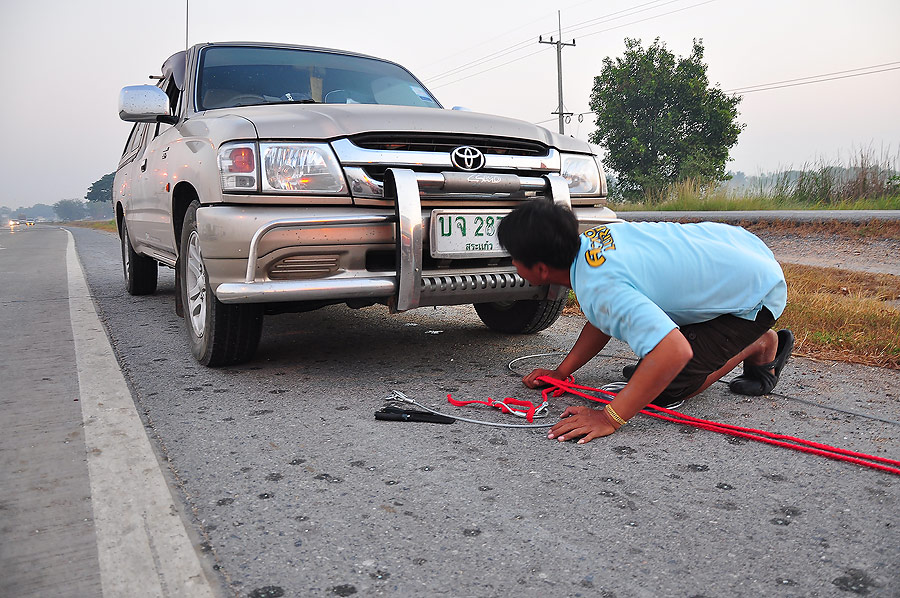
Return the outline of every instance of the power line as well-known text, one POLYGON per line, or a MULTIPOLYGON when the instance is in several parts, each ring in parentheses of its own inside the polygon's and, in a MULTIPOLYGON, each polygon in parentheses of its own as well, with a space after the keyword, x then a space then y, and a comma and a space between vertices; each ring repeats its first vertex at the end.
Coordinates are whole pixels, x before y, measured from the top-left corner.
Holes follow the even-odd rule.
POLYGON ((530 57, 538 53, 545 51, 547 49, 540 49, 525 55, 477 72, 443 84, 430 87, 436 89, 447 86, 484 73, 530 57))
MULTIPOLYGON (((467 64, 489 58, 502 53, 507 49, 514 47, 523 47, 531 44, 534 37, 529 37, 528 39, 512 45, 474 60, 467 64)), ((553 13, 546 13, 545 15, 514 28, 507 30, 505 33, 494 37, 497 39, 508 36, 514 32, 525 28, 533 24, 544 20, 553 13)), ((466 53, 467 49, 446 56, 428 64, 425 68, 438 64, 456 56, 466 53)), ((581 0, 583 1, 563 7, 562 10, 568 10, 596 0, 581 0)), ((432 80, 443 77, 444 73, 433 76, 424 77, 425 80, 432 80)), ((455 67, 449 70, 456 71, 462 67, 455 67)), ((662 0, 653 0, 650 3, 658 2, 662 0)))
POLYGON ((733 93, 740 94, 794 86, 833 80, 870 74, 892 70, 900 68, 900 61, 892 62, 846 70, 792 79, 734 88, 729 90, 725 90, 724 93, 733 93), (833 76, 836 75, 844 75, 847 73, 856 73, 844 76, 833 76), (881 69, 872 71, 869 69, 881 69), (890 68, 879 68, 881 67, 892 67, 890 68), (868 72, 857 72, 859 71, 870 71, 868 72))
MULTIPOLYGON (((568 34, 578 30, 588 28, 594 25, 602 23, 616 20, 658 8, 670 4, 684 0, 670 0, 666 1, 660 0, 652 0, 652 1, 632 7, 611 13, 575 24, 563 29, 563 33, 568 34), (658 6, 647 6, 654 4, 658 6)), ((543 35, 547 35, 554 32, 548 32, 543 35)))
MULTIPOLYGON (((563 29, 562 33, 568 34, 575 31, 591 27, 601 23, 613 21, 684 0, 652 0, 636 6, 606 14, 595 18, 580 22, 563 29)), ((426 82, 433 82, 492 61, 501 57, 515 52, 526 47, 532 43, 532 38, 506 47, 493 53, 489 54, 430 77, 425 78, 426 82)), ((677 12, 677 10, 632 22, 636 23, 677 12)), ((558 33, 555 31, 549 31, 541 35, 548 35, 558 33)), ((521 57, 523 59, 535 54, 531 53, 521 57)), ((678 10, 682 10, 693 7, 689 6, 678 10)), ((706 4, 716 0, 707 0, 706 4)), ((499 66, 510 64, 506 62, 499 66)), ((614 27, 603 31, 618 28, 614 27)))
MULTIPOLYGON (((582 38, 613 30, 622 28, 634 24, 643 22, 672 14, 714 2, 717 0, 706 0, 706 1, 684 7, 663 13, 605 29, 580 36, 582 38)), ((434 89, 444 87, 507 65, 530 57, 542 51, 542 49, 482 70, 439 85, 431 86, 434 89)))
MULTIPOLYGON (((509 30, 505 33, 499 36, 496 36, 495 39, 509 35, 514 32, 529 26, 537 22, 545 20, 546 15, 528 22, 520 26, 509 30)), ((472 48, 453 53, 433 62, 429 63, 425 68, 439 64, 454 57, 465 53, 472 48)), ((531 42, 531 38, 527 41, 519 42, 509 47, 517 46, 521 46, 531 42)), ((443 73, 433 76, 425 77, 426 80, 436 79, 442 77, 443 73)), ((502 52, 507 48, 492 53, 485 56, 486 57, 502 52)), ((461 67, 455 67, 449 70, 454 71, 461 67)), ((475 62, 482 59, 480 58, 471 61, 475 62)))
POLYGON ((643 22, 664 16, 670 15, 679 12, 711 3, 717 0, 706 0, 706 1, 684 7, 655 15, 620 25, 581 35, 580 37, 583 38, 618 29, 631 25, 643 22))
MULTIPOLYGON (((811 76, 735 88, 723 92, 727 93, 740 94, 771 90, 849 78, 896 70, 900 69, 900 61, 891 62, 822 74, 811 76)), ((594 111, 586 111, 573 116, 579 117, 594 113, 594 111)), ((533 124, 543 124, 557 119, 548 119, 532 123, 533 124)))
POLYGON ((427 77, 425 81, 433 81, 453 75, 465 70, 504 56, 533 43, 533 38, 529 40, 517 43, 500 50, 492 54, 474 60, 432 77, 427 77))

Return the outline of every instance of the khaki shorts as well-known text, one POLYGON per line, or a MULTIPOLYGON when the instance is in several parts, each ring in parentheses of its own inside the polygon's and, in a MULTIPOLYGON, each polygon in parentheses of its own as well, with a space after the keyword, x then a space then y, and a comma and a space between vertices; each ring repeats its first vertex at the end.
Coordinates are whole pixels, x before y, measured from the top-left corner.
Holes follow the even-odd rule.
POLYGON ((681 400, 693 394, 703 385, 710 374, 722 368, 728 361, 754 342, 773 326, 775 319, 769 310, 763 306, 755 321, 743 319, 732 315, 723 315, 709 321, 681 326, 680 330, 692 347, 693 357, 664 391, 654 400, 653 404, 664 406, 681 400))

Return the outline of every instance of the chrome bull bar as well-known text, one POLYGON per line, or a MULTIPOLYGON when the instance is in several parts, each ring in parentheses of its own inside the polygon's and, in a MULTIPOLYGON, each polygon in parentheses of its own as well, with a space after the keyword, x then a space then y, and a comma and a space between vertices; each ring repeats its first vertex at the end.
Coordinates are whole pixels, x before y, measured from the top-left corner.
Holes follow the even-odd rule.
MULTIPOLYGON (((240 283, 222 283, 215 290, 216 297, 224 303, 259 303, 306 300, 375 298, 390 297, 393 311, 405 311, 419 307, 421 295, 424 228, 419 191, 426 189, 455 193, 505 193, 544 190, 556 203, 571 207, 568 185, 558 174, 548 174, 541 177, 524 177, 508 174, 445 172, 439 173, 417 173, 413 170, 392 168, 385 173, 385 197, 395 197, 395 213, 391 215, 351 215, 336 217, 304 217, 273 220, 258 228, 250 242, 245 280, 240 283), (280 228, 317 228, 337 226, 361 226, 385 223, 397 223, 397 275, 303 280, 256 281, 260 242, 267 233, 280 228)), ((547 298, 554 299, 559 296, 560 288, 551 287, 547 298)))

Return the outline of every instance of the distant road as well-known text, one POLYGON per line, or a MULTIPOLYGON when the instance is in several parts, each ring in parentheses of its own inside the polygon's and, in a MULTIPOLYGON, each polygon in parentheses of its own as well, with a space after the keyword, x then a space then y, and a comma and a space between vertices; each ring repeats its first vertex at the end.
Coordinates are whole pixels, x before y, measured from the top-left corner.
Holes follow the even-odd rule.
MULTIPOLYGON (((738 222, 746 220, 773 221, 783 220, 812 222, 830 220, 848 222, 864 222, 872 220, 900 220, 900 210, 755 210, 751 211, 624 211, 616 212, 620 218, 630 221, 662 221, 684 219, 698 219, 725 222, 738 222)), ((615 206, 609 206, 614 210, 615 206)))

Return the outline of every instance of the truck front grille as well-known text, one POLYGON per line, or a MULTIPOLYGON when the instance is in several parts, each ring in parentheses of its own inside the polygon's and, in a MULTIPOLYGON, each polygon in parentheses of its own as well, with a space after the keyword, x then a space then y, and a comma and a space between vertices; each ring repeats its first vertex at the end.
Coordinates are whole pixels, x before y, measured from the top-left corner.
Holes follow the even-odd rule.
MULTIPOLYGON (((342 165, 351 193, 357 203, 373 205, 390 205, 392 200, 384 197, 383 189, 386 170, 390 168, 409 169, 421 174, 460 171, 451 162, 451 152, 460 146, 468 145, 481 149, 486 163, 476 174, 512 174, 520 177, 539 178, 547 174, 559 172, 561 167, 560 152, 535 140, 498 137, 436 133, 430 134, 389 132, 385 133, 366 133, 333 141, 332 146, 342 165)), ((423 188, 423 205, 435 207, 434 201, 456 202, 448 205, 471 204, 489 205, 497 201, 520 201, 526 197, 539 196, 541 191, 517 191, 490 195, 453 192, 423 188)))
POLYGON ((549 151, 547 146, 540 143, 528 140, 481 136, 464 136, 444 134, 390 133, 388 134, 363 134, 351 138, 355 145, 361 148, 386 151, 399 151, 449 153, 455 148, 466 145, 475 147, 485 154, 529 156, 547 156, 549 151))

